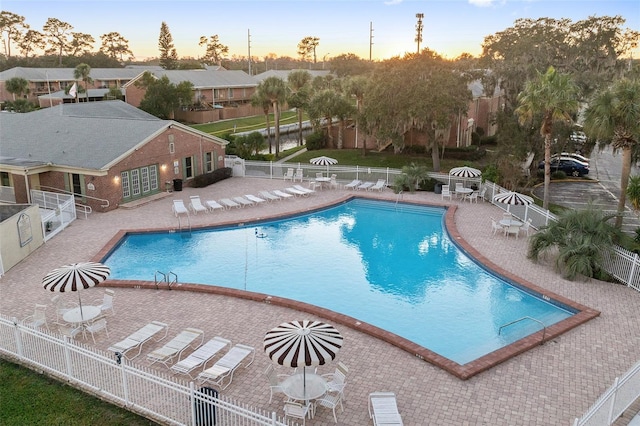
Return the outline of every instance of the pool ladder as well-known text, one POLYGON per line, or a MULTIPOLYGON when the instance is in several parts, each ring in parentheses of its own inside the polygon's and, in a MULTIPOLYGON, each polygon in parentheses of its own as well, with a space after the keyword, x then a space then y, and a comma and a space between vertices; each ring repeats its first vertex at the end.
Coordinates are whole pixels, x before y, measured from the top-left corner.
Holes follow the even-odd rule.
POLYGON ((499 336, 501 333, 502 329, 515 324, 522 321, 526 320, 530 320, 538 323, 542 326, 543 330, 542 340, 540 344, 544 344, 545 340, 546 332, 546 328, 545 324, 541 321, 537 319, 528 316, 524 316, 526 317, 523 317, 500 326, 499 331, 499 336))
POLYGON ((166 274, 160 271, 156 271, 154 276, 154 280, 156 288, 157 289, 159 289, 159 284, 163 282, 166 282, 169 290, 171 290, 171 286, 175 284, 177 284, 178 280, 177 274, 176 274, 171 271, 170 271, 166 274), (162 275, 162 280, 158 281, 158 275, 162 275))
MULTIPOLYGON (((183 226, 180 218, 181 216, 182 215, 178 215, 177 220, 178 218, 178 229, 182 234, 183 230, 183 226)), ((185 225, 185 229, 188 225, 188 229, 189 233, 191 233, 191 229, 192 231, 189 215, 186 216, 187 222, 185 225)))

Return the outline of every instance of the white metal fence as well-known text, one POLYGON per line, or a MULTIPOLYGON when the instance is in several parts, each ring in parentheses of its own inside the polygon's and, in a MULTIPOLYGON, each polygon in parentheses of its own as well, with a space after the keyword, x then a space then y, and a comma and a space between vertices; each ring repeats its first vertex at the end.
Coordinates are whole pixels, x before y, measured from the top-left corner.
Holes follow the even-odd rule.
POLYGON ((65 228, 77 218, 75 206, 75 200, 73 195, 49 192, 32 189, 30 192, 31 202, 40 206, 43 231, 45 241, 47 241, 65 228))
POLYGON ((287 426, 285 422, 273 412, 269 412, 243 404, 226 397, 208 392, 210 388, 197 390, 193 382, 182 382, 149 368, 132 364, 121 358, 119 363, 114 354, 100 351, 56 334, 23 326, 16 319, 0 315, 0 354, 16 360, 34 370, 40 370, 79 389, 93 394, 163 424, 178 425, 208 425, 287 426))
POLYGON ((576 418, 573 424, 575 426, 601 426, 610 425, 628 409, 640 396, 640 361, 621 377, 617 377, 614 381, 613 385, 603 393, 600 397, 581 418, 576 418))

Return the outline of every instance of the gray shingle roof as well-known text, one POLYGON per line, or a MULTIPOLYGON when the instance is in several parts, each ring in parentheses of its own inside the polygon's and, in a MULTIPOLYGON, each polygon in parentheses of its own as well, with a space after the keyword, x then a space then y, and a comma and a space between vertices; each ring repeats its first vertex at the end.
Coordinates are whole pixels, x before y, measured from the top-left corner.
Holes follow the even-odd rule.
MULTIPOLYGON (((269 70, 262 73, 253 76, 254 80, 258 83, 269 77, 274 76, 280 78, 286 82, 289 74, 294 71, 299 71, 297 70, 269 70)), ((320 76, 324 77, 330 74, 330 70, 310 70, 302 69, 303 71, 307 71, 314 78, 320 76)))
POLYGON ((176 85, 184 81, 188 81, 192 83, 195 89, 219 88, 240 87, 256 87, 257 83, 250 75, 243 71, 239 70, 204 70, 172 70, 152 71, 152 74, 159 78, 166 75, 171 83, 176 85))
POLYGON ((0 116, 0 162, 7 164, 4 160, 18 159, 57 165, 99 170, 108 168, 111 163, 142 143, 173 122, 169 120, 161 120, 122 101, 102 101, 76 104, 64 104, 28 113, 19 114, 2 112, 0 116))
MULTIPOLYGON (((74 76, 74 72, 75 68, 37 68, 16 67, 0 72, 0 81, 5 81, 15 77, 22 77, 29 81, 37 82, 71 81, 75 81, 74 76)), ((92 68, 90 74, 91 78, 95 80, 131 80, 145 71, 140 69, 118 68, 92 68)))

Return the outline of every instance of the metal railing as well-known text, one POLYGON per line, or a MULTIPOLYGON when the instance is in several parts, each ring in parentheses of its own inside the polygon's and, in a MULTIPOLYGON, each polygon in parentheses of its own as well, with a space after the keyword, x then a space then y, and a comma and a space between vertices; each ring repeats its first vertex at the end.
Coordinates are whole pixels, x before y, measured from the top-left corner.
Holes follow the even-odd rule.
POLYGON ((57 334, 21 325, 16 319, 0 315, 0 355, 18 362, 34 370, 40 370, 55 378, 81 390, 92 394, 156 421, 166 424, 183 425, 200 425, 202 412, 215 413, 216 421, 209 424, 240 424, 250 426, 288 426, 276 413, 262 410, 220 395, 212 397, 202 389, 196 390, 194 383, 181 381, 150 368, 134 364, 121 357, 79 343, 57 334), (207 409, 203 410, 202 404, 208 405, 207 409))

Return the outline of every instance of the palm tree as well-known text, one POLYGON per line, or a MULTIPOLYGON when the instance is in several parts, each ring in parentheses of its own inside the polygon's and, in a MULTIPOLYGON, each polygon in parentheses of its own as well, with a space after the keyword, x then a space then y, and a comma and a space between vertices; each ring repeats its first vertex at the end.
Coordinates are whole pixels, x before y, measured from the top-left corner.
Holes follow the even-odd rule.
POLYGON ((274 76, 267 78, 260 83, 257 88, 256 93, 259 93, 259 96, 263 97, 269 100, 272 105, 274 111, 275 131, 275 143, 276 149, 275 156, 279 157, 280 133, 280 107, 282 103, 284 103, 286 95, 286 88, 284 80, 274 76))
POLYGON ((529 244, 528 257, 536 261, 547 253, 556 253, 556 266, 567 279, 573 280, 579 275, 587 277, 593 277, 598 275, 604 257, 610 252, 620 236, 620 231, 608 222, 615 215, 607 215, 590 205, 586 210, 567 210, 562 213, 557 220, 542 228, 531 237, 529 244))
POLYGON ((29 81, 21 77, 15 77, 6 81, 5 85, 7 92, 11 93, 15 102, 17 94, 20 98, 23 94, 27 94, 30 92, 29 87, 29 81))
MULTIPOLYGON (((357 111, 355 127, 355 146, 358 147, 358 143, 359 117, 361 113, 363 105, 365 92, 368 81, 367 77, 360 76, 356 76, 348 79, 345 83, 345 89, 346 93, 356 98, 356 107, 357 111)), ((362 153, 364 157, 366 154, 366 142, 363 140, 362 147, 363 151, 362 153)))
POLYGON ((639 146, 640 140, 640 80, 623 79, 616 82, 609 88, 597 93, 590 102, 585 115, 584 131, 590 137, 600 141, 601 145, 611 144, 615 152, 620 149, 622 153, 622 168, 620 188, 621 190, 617 208, 616 227, 621 228, 625 208, 627 191, 632 161, 632 152, 639 146))
POLYGON ((559 121, 571 122, 571 116, 578 111, 579 105, 578 99, 579 89, 568 75, 557 72, 551 65, 544 74, 538 72, 537 78, 527 81, 524 89, 518 96, 519 105, 515 111, 519 117, 521 124, 532 121, 537 114, 542 115, 540 133, 544 138, 544 187, 543 208, 547 209, 549 204, 550 167, 552 131, 554 122, 559 121))
POLYGON ((93 79, 90 77, 91 67, 87 64, 83 63, 75 67, 74 73, 74 79, 78 80, 79 79, 83 81, 85 90, 86 99, 87 103, 89 98, 88 95, 88 84, 93 83, 93 79))
POLYGON ((296 108, 298 120, 298 141, 299 145, 302 145, 302 121, 303 109, 305 109, 309 100, 309 93, 308 88, 312 79, 311 74, 305 70, 297 70, 291 72, 288 76, 288 85, 291 92, 288 97, 287 101, 290 107, 296 108))
POLYGON ((267 142, 269 149, 269 154, 272 154, 272 147, 270 137, 270 130, 269 109, 271 105, 270 100, 266 97, 264 93, 256 91, 251 98, 251 102, 252 106, 261 108, 265 116, 266 122, 267 138, 267 142))

